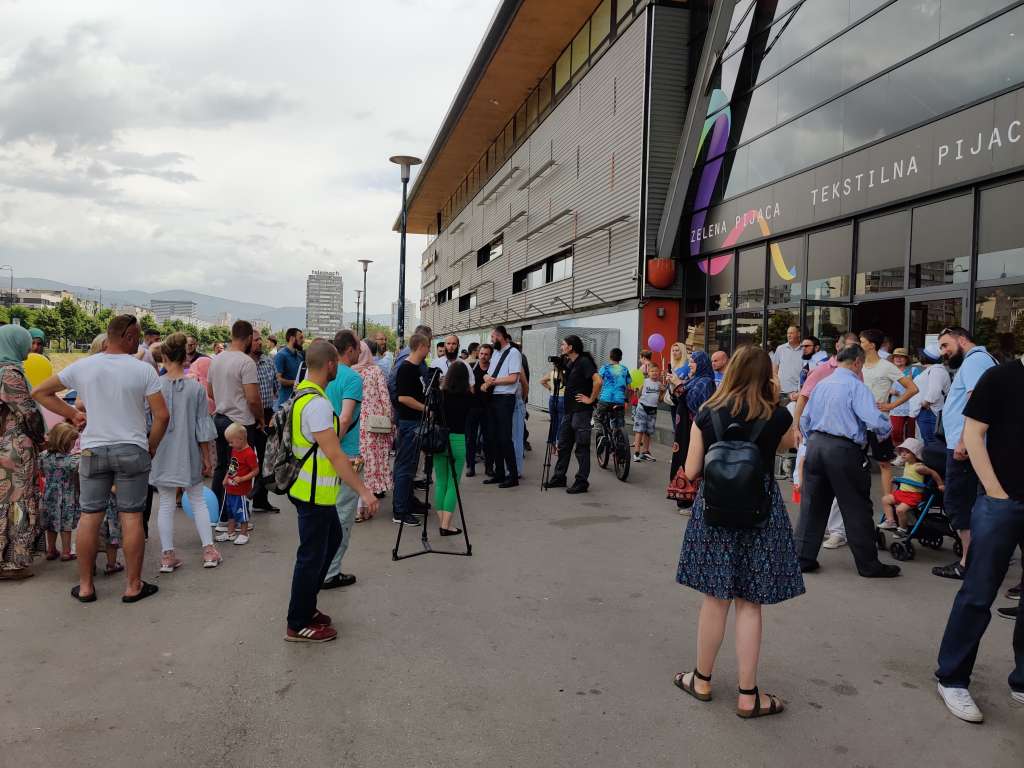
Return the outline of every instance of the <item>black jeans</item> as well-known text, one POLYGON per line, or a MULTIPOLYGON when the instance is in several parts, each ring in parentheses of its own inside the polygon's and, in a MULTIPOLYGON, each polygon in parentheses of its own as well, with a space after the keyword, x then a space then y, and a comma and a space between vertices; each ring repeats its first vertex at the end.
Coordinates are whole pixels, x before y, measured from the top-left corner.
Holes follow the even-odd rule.
POLYGON ((324 581, 332 559, 342 541, 342 529, 335 506, 323 506, 292 499, 297 513, 299 540, 296 556, 287 619, 288 628, 297 631, 309 626, 317 605, 317 596, 324 581))
POLYGON ((500 481, 518 479, 518 471, 513 440, 513 420, 516 402, 516 396, 512 394, 494 394, 491 399, 491 426, 490 433, 495 476, 500 481))
MULTIPOLYGON (((940 646, 936 676, 941 684, 948 687, 965 688, 969 686, 979 646, 991 618, 991 607, 1007 574, 1010 560, 1017 546, 1024 542, 1024 503, 1010 499, 1002 500, 980 495, 975 502, 971 519, 971 538, 964 580, 954 602, 940 646)), ((1018 613, 1012 639, 1016 667, 1007 679, 1012 691, 1024 692, 1024 622, 1018 613)))
MULTIPOLYGON (((225 437, 225 431, 232 422, 230 418, 217 412, 214 416, 214 421, 217 431, 217 437, 215 442, 217 463, 212 480, 211 488, 217 497, 218 505, 221 511, 220 522, 227 522, 230 517, 230 513, 226 513, 224 507, 224 482, 230 461, 231 449, 225 437)), ((260 474, 253 483, 254 498, 260 498, 258 494, 262 493, 262 499, 266 501, 266 491, 260 474)), ((257 432, 259 431, 255 425, 246 426, 248 443, 253 446, 257 445, 257 432)), ((264 448, 266 440, 264 435, 263 440, 264 448)))
MULTIPOLYGON (((268 436, 264 430, 254 427, 249 433, 252 439, 252 443, 258 459, 258 473, 253 483, 253 493, 252 497, 253 507, 266 509, 271 506, 263 476, 263 464, 268 436)), ((269 424, 272 417, 272 411, 264 410, 264 423, 269 424)))
POLYGON ((478 408, 471 408, 467 413, 465 429, 466 449, 466 471, 475 472, 476 455, 479 449, 485 456, 485 467, 489 466, 486 459, 487 448, 486 443, 479 440, 479 434, 484 411, 478 408))
POLYGON ((558 459, 550 480, 564 480, 568 469, 571 451, 575 445, 575 455, 579 465, 574 484, 589 486, 590 454, 593 408, 589 407, 582 410, 576 410, 563 416, 560 424, 558 436, 558 459))

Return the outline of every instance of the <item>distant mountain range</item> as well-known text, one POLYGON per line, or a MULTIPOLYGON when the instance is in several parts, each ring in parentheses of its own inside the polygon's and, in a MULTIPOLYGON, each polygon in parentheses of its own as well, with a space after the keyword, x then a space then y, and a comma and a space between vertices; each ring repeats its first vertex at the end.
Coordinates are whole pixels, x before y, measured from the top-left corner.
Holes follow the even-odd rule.
MULTIPOLYGON (((197 305, 197 314, 200 319, 213 323, 221 313, 227 312, 235 319, 260 319, 269 321, 274 329, 305 326, 305 307, 279 307, 232 300, 186 290, 169 290, 150 293, 138 290, 102 290, 102 305, 133 305, 147 308, 153 299, 161 300, 194 301, 197 305)), ((97 290, 42 278, 15 278, 15 287, 69 291, 85 299, 98 299, 97 290)), ((390 314, 367 314, 367 321, 390 326, 390 314)), ((345 312, 344 317, 346 323, 355 323, 356 312, 345 312)))

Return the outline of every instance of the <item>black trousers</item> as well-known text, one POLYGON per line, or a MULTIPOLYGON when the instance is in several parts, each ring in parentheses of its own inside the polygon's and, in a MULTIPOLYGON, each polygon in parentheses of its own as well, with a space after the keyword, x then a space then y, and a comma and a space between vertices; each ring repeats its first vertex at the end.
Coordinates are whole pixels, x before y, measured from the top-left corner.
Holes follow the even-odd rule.
POLYGON ((496 394, 491 397, 491 414, 490 444, 493 448, 493 456, 495 477, 499 480, 518 480, 518 471, 513 442, 513 419, 516 401, 516 396, 512 394, 496 394))
MULTIPOLYGON (((258 458, 259 472, 254 480, 252 501, 253 507, 266 509, 271 506, 265 484, 263 480, 263 465, 268 437, 264 430, 254 427, 250 432, 252 443, 258 458)), ((272 417, 273 411, 264 409, 264 423, 269 424, 272 417)))
POLYGON ((487 448, 486 443, 480 440, 481 425, 483 421, 483 410, 479 408, 471 408, 467 413, 465 429, 466 443, 466 467, 467 471, 475 472, 475 463, 478 450, 485 455, 485 467, 489 469, 490 465, 486 460, 487 448))
POLYGON ((822 543, 833 498, 838 502, 846 529, 848 543, 858 570, 862 572, 875 568, 879 562, 874 531, 870 465, 864 450, 851 441, 814 431, 808 438, 807 454, 804 460, 801 509, 795 539, 799 557, 803 564, 816 561, 822 543))
POLYGON ((550 479, 565 479, 570 461, 570 452, 574 450, 578 465, 578 469, 574 484, 589 485, 590 463, 590 452, 593 408, 587 408, 566 414, 562 419, 558 435, 558 459, 550 479))

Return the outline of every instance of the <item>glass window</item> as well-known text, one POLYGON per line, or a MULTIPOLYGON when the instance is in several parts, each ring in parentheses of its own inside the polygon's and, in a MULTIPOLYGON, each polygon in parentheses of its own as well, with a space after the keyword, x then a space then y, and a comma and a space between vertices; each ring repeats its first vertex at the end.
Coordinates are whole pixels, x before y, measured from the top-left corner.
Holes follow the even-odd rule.
POLYGON ((897 2, 872 16, 845 34, 837 41, 808 58, 824 60, 826 56, 839 57, 843 62, 843 89, 856 84, 938 41, 939 37, 939 0, 914 0, 914 2, 897 2), (839 50, 826 51, 832 47, 839 50))
POLYGON ((550 264, 550 275, 549 282, 554 282, 572 277, 573 260, 572 253, 567 255, 553 258, 550 264))
POLYGON ((539 112, 538 107, 538 91, 535 89, 530 95, 527 100, 527 124, 532 127, 537 121, 539 112))
POLYGON ((617 0, 617 20, 622 21, 631 11, 634 4, 635 0, 617 0))
POLYGON ((910 302, 910 315, 908 346, 911 354, 918 354, 926 345, 927 336, 940 333, 942 329, 954 326, 965 325, 962 315, 964 299, 957 297, 910 302))
POLYGON ((705 320, 704 315, 700 315, 687 317, 684 321, 684 325, 686 332, 684 341, 688 348, 695 351, 705 349, 705 320))
POLYGON ((707 260, 686 262, 684 268, 684 292, 685 313, 690 314, 700 314, 704 312, 706 306, 705 297, 707 276, 705 270, 701 268, 701 264, 707 265, 707 260))
POLYGON ((519 143, 525 135, 527 130, 527 104, 525 101, 519 109, 515 117, 515 141, 519 143))
POLYGON ((993 354, 1001 353, 1006 357, 1024 354, 1024 285, 1013 285, 978 289, 976 293, 974 335, 977 343, 985 345, 989 352, 993 354))
MULTIPOLYGON (((820 55, 816 53, 792 66, 778 77, 781 83, 779 92, 778 111, 778 121, 785 121, 811 107, 827 100, 842 90, 842 60, 834 55, 820 55)), ((819 53, 824 54, 833 46, 827 46, 819 53)))
POLYGON ((812 305, 807 307, 805 318, 804 333, 815 336, 820 340, 820 349, 831 355, 835 349, 835 346, 840 334, 849 330, 851 326, 850 309, 846 307, 826 306, 816 306, 812 305))
POLYGON ((504 141, 506 157, 511 157, 515 144, 515 137, 514 120, 510 120, 504 130, 504 141))
POLYGON ((737 278, 738 282, 737 289, 736 308, 753 307, 760 307, 764 304, 765 256, 765 249, 764 245, 740 251, 737 278))
POLYGON ((589 55, 590 46, 589 42, 590 32, 590 24, 589 20, 577 34, 573 41, 571 46, 572 52, 572 74, 577 73, 587 62, 589 55))
POLYGON ((496 143, 492 143, 488 150, 488 166, 492 172, 497 169, 500 162, 498 158, 496 143))
POLYGON ((999 279, 1024 275, 1024 234, 1017 219, 1024 190, 1024 181, 983 190, 980 199, 980 212, 977 275, 978 280, 999 279))
POLYGON ((591 32, 590 49, 593 53, 609 35, 611 28, 611 0, 603 0, 591 16, 591 32))
POLYGON ((908 242, 910 233, 910 213, 906 210, 860 221, 858 233, 856 289, 857 295, 870 294, 903 289, 908 242))
POLYGON ((910 287, 920 287, 968 282, 972 242, 973 196, 969 194, 918 207, 913 210, 912 225, 910 287))
POLYGON ((776 309, 769 312, 767 336, 769 350, 773 351, 780 345, 787 342, 787 332, 789 327, 793 326, 800 327, 800 321, 797 309, 776 309))
POLYGON ((551 103, 552 97, 552 90, 554 71, 550 69, 544 76, 537 88, 538 98, 538 114, 543 113, 551 103))
POLYGON ((736 348, 747 345, 764 347, 764 332, 763 323, 764 317, 762 313, 745 313, 737 314, 736 321, 736 348))
POLYGON ((555 67, 555 93, 559 92, 568 84, 571 77, 571 47, 567 47, 557 61, 555 67))
POLYGON ((808 272, 807 297, 811 299, 838 298, 848 297, 850 293, 850 277, 852 254, 852 225, 848 224, 839 227, 811 234, 808 239, 808 272))
POLYGON ((477 296, 475 292, 470 294, 466 295, 459 298, 459 311, 463 312, 477 307, 477 296))
POLYGON ((765 76, 772 74, 846 27, 849 20, 849 0, 814 0, 800 5, 791 17, 791 22, 781 21, 761 36, 767 39, 760 44, 768 47, 759 71, 765 76))
POLYGON ((731 354, 732 350, 731 340, 733 321, 731 316, 713 316, 708 318, 706 346, 705 351, 710 354, 716 351, 723 350, 731 354))
POLYGON ((970 2, 963 2, 959 0, 943 0, 940 15, 940 33, 943 38, 962 29, 994 12, 1011 4, 1013 0, 970 0, 970 2))
POLYGON ((727 253, 707 259, 709 288, 709 307, 710 311, 730 309, 733 305, 733 290, 735 253, 727 253))
POLYGON ((798 300, 802 294, 805 243, 803 236, 791 239, 774 242, 769 245, 769 295, 768 300, 770 304, 782 304, 798 300))

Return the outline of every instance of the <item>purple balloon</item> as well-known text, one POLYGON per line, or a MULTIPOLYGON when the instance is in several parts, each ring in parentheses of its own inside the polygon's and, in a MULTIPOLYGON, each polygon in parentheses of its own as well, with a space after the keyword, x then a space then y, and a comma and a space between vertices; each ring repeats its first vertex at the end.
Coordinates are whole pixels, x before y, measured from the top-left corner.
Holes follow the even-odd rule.
POLYGON ((652 333, 648 339, 648 347, 654 352, 659 353, 663 351, 666 345, 666 339, 659 333, 652 333))

